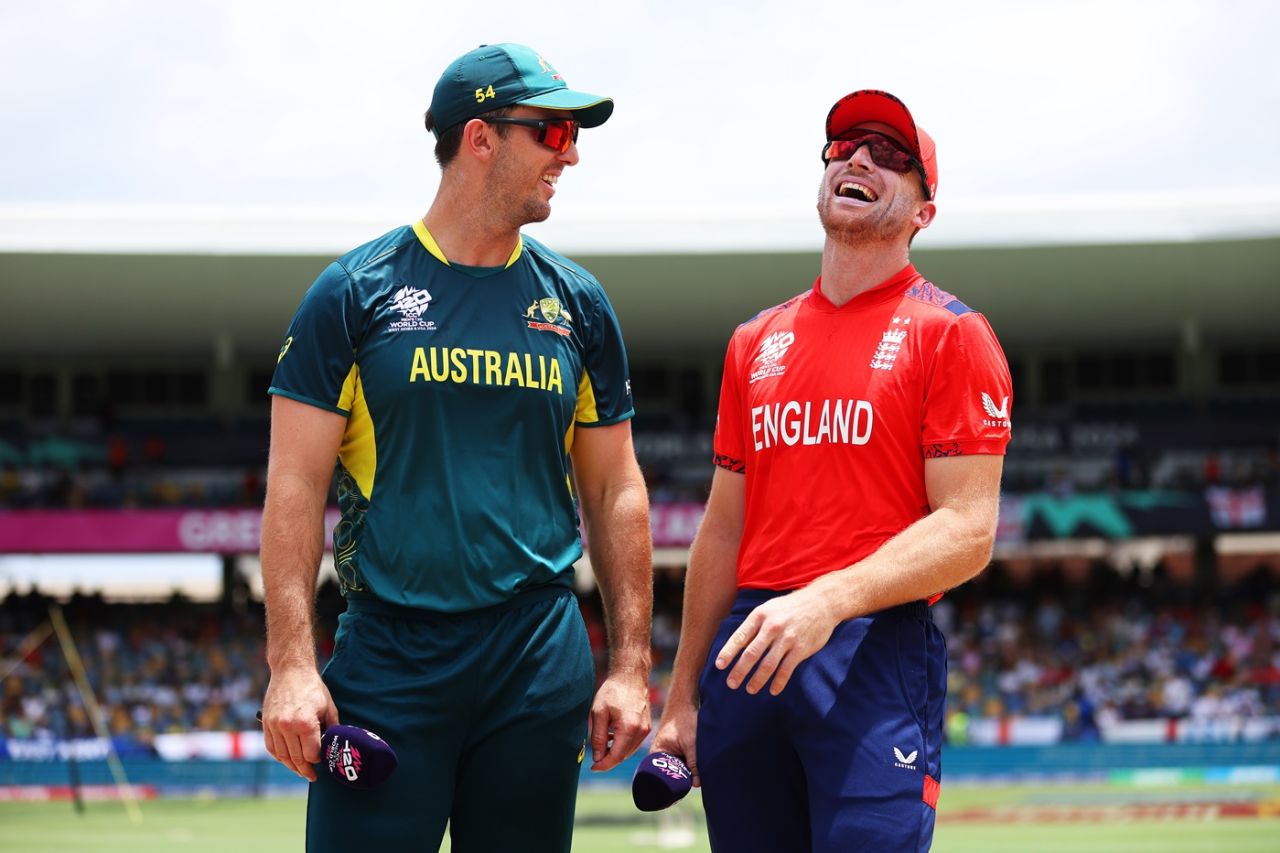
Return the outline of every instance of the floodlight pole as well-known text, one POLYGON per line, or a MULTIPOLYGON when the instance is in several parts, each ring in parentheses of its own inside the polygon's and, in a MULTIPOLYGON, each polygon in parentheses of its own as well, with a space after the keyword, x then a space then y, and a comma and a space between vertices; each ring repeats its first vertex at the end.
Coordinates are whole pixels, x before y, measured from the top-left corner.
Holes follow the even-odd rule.
POLYGON ((142 815, 135 796, 102 718, 100 706, 97 701, 61 609, 57 604, 50 604, 50 621, 59 640, 66 661, 71 671, 75 684, 88 713, 95 732, 107 745, 107 762, 130 819, 136 825, 142 825, 142 815))

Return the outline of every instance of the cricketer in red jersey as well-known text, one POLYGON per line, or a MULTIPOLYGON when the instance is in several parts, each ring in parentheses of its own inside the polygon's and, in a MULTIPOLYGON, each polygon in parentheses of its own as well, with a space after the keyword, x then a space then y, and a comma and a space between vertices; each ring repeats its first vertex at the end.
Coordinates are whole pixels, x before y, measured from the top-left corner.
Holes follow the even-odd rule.
POLYGON ((920 275, 908 260, 911 239, 934 220, 937 171, 935 147, 897 97, 867 89, 840 99, 828 114, 818 210, 826 235, 820 276, 810 291, 763 312, 736 330, 728 347, 714 445, 716 467, 707 512, 690 551, 680 648, 665 709, 652 749, 683 755, 701 786, 714 851, 928 850, 938 795, 946 668, 945 645, 926 604, 977 574, 989 560, 995 533, 1003 455, 1010 437, 1011 380, 1003 353, 985 318, 920 275))

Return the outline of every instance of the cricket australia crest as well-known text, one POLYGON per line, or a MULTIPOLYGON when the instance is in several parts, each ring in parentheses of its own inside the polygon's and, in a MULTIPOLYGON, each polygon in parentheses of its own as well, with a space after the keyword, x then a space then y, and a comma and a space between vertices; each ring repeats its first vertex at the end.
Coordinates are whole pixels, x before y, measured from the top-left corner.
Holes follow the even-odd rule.
POLYGON ((572 331, 571 325, 572 317, 556 297, 543 297, 530 304, 524 313, 528 328, 544 331, 549 331, 564 336, 569 336, 572 331))

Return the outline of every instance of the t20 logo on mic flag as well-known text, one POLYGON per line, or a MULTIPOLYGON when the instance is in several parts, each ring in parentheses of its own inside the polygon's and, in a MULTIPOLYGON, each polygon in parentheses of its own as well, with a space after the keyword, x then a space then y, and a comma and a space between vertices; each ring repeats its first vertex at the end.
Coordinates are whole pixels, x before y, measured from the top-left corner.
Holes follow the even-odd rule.
POLYGON ((328 770, 331 775, 340 775, 350 782, 358 782, 361 763, 360 750, 351 746, 349 740, 344 738, 336 738, 330 743, 327 758, 328 770))
POLYGON ((322 737, 322 764, 330 777, 347 786, 362 789, 375 788, 384 783, 397 766, 397 757, 389 745, 381 738, 372 732, 355 726, 338 725, 328 728, 322 737))
POLYGON ((667 808, 688 794, 692 786, 692 775, 686 763, 679 757, 663 752, 654 752, 646 756, 640 763, 633 778, 632 789, 634 804, 642 811, 655 811, 667 808))

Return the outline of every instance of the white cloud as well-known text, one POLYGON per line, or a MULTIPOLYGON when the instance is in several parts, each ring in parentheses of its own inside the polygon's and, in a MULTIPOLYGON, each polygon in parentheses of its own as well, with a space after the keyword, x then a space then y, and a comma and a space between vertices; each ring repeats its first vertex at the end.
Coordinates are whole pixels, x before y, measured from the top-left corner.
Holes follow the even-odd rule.
POLYGON ((911 4, 672 2, 564 2, 540 6, 501 0, 480 5, 391 2, 334 5, 290 2, 77 2, 5 3, 0 16, 0 112, 0 202, 147 202, 177 204, 372 204, 424 209, 435 186, 436 170, 421 119, 438 73, 451 58, 484 41, 522 40, 545 53, 575 87, 615 97, 615 119, 582 137, 583 164, 561 183, 558 206, 608 210, 811 209, 824 114, 834 99, 857 87, 880 87, 900 94, 939 142, 943 202, 1015 195, 1183 190, 1207 192, 1280 184, 1280 80, 1269 41, 1280 28, 1280 7, 1261 1, 915 3, 911 4))

